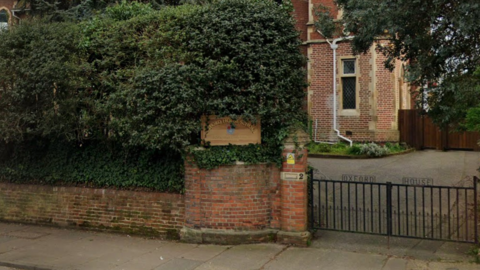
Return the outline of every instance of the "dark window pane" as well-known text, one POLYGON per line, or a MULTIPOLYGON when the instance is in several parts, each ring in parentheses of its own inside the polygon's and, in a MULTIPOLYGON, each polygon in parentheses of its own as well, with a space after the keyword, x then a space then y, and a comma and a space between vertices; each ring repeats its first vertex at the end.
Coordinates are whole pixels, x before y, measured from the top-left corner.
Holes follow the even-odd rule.
POLYGON ((343 70, 344 74, 355 74, 355 60, 344 60, 343 63, 343 70))
POLYGON ((7 23, 8 21, 8 12, 7 14, 6 10, 0 10, 0 23, 7 23))
POLYGON ((344 77, 346 78, 342 78, 343 94, 343 109, 355 109, 356 107, 356 77, 344 77))

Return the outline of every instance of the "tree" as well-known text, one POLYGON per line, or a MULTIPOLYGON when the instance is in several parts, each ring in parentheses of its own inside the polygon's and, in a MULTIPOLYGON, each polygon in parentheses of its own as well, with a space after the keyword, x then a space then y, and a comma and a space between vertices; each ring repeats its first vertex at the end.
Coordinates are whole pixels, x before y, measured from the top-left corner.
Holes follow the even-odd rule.
POLYGON ((26 0, 21 8, 29 10, 29 14, 35 16, 45 18, 51 21, 83 20, 91 17, 97 13, 102 13, 107 7, 117 5, 115 4, 127 5, 131 4, 139 6, 140 3, 150 4, 154 9, 159 9, 166 6, 176 6, 187 3, 194 4, 204 4, 209 2, 209 0, 119 0, 41 0, 26 0))
MULTIPOLYGON (((443 126, 464 119, 468 108, 479 106, 480 98, 478 87, 480 76, 473 75, 480 64, 480 24, 476 21, 480 16, 480 2, 476 0, 391 0, 387 1, 375 0, 335 0, 339 7, 344 11, 342 20, 336 24, 337 28, 344 27, 355 36, 352 42, 354 53, 365 53, 378 39, 389 40, 389 46, 382 46, 377 42, 377 49, 387 57, 386 66, 392 69, 395 58, 406 62, 407 79, 421 91, 427 92, 427 98, 430 107, 429 114, 433 117, 435 122, 443 126)), ((332 21, 324 23, 325 27, 331 27, 332 21)), ((319 18, 325 21, 325 16, 319 18)))

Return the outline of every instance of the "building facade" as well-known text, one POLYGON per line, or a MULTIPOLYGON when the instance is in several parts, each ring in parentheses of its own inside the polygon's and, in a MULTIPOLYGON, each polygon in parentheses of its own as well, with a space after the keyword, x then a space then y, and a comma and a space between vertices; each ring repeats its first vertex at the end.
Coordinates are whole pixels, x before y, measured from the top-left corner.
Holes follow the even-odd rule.
POLYGON ((26 6, 26 0, 0 0, 0 29, 8 29, 9 26, 13 24, 18 23, 20 19, 26 15, 25 12, 29 9, 26 6))
POLYGON ((327 39, 314 28, 314 7, 320 4, 331 8, 331 13, 336 20, 341 18, 342 12, 336 8, 333 0, 293 0, 297 25, 303 44, 302 50, 308 59, 308 112, 312 121, 313 139, 318 142, 336 142, 344 140, 350 140, 360 142, 372 141, 377 142, 398 142, 399 136, 397 118, 399 109, 405 109, 413 107, 408 84, 403 81, 403 70, 402 63, 398 61, 393 71, 386 69, 384 65, 385 57, 372 46, 366 54, 354 55, 351 48, 349 39, 327 39))

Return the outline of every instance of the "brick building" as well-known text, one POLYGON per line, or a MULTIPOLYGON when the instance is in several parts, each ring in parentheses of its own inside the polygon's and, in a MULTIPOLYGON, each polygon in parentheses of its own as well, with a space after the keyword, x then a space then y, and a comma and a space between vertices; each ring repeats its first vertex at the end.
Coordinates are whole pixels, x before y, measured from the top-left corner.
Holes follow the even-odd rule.
POLYGON ((18 23, 19 20, 25 16, 25 11, 29 10, 25 8, 26 3, 25 0, 0 0, 0 29, 4 29, 13 24, 18 23))
POLYGON ((337 19, 341 18, 342 12, 336 8, 333 0, 293 0, 298 29, 302 32, 300 36, 304 44, 302 50, 308 59, 308 112, 313 122, 313 138, 319 142, 335 142, 346 138, 355 141, 395 142, 399 140, 399 134, 397 122, 398 110, 412 108, 409 87, 403 80, 402 62, 398 62, 394 71, 392 72, 385 68, 383 63, 385 58, 382 54, 376 51, 374 45, 366 54, 354 55, 348 39, 339 40, 325 39, 314 27, 314 15, 313 8, 319 4, 330 7, 332 15, 337 19))

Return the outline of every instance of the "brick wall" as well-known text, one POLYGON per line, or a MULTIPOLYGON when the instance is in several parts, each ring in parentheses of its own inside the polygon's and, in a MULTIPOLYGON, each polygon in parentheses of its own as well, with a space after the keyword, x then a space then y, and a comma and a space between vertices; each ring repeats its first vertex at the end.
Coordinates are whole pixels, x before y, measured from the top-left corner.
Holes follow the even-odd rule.
POLYGON ((309 18, 309 1, 307 0, 292 0, 292 3, 294 8, 294 12, 293 17, 295 18, 296 22, 296 28, 300 33, 300 38, 303 42, 307 40, 307 25, 309 18))
POLYGON ((180 234, 182 241, 196 243, 236 244, 241 243, 269 242, 274 241, 290 245, 307 246, 311 235, 307 230, 307 182, 306 171, 308 166, 307 159, 308 151, 303 147, 309 140, 309 135, 301 130, 290 136, 284 143, 283 160, 282 169, 273 165, 261 164, 248 165, 240 162, 234 165, 224 165, 212 170, 198 168, 192 157, 187 157, 185 164, 185 225, 180 234), (296 156, 292 159, 287 159, 287 155, 291 157, 292 152, 296 156))
POLYGON ((184 224, 184 196, 179 194, 173 194, 153 192, 144 192, 74 187, 57 187, 34 185, 24 185, 5 183, 0 183, 0 220, 6 221, 53 225, 58 226, 76 226, 150 235, 159 236, 165 235, 175 237, 184 224))
MULTIPOLYGON (((359 101, 356 115, 341 114, 341 79, 340 74, 342 57, 354 57, 349 42, 340 42, 337 51, 337 67, 336 71, 337 79, 337 127, 343 136, 349 137, 355 141, 375 141, 379 142, 392 141, 398 141, 398 132, 396 123, 397 115, 397 100, 395 88, 395 79, 393 75, 383 64, 385 57, 372 49, 365 54, 356 56, 358 64, 357 87, 359 101), (352 132, 352 136, 346 135, 347 131, 352 132)), ((333 51, 327 43, 310 44, 309 52, 310 104, 309 112, 315 122, 318 118, 317 141, 337 141, 333 128, 333 51)))
POLYGON ((194 163, 187 161, 185 166, 186 170, 185 180, 186 186, 185 194, 186 216, 185 225, 190 228, 199 229, 212 229, 246 231, 280 228, 280 211, 279 178, 279 169, 272 165, 261 164, 255 165, 239 165, 221 166, 213 170, 199 169, 194 163))
MULTIPOLYGON (((314 20, 312 11, 310 11, 307 30, 308 81, 310 85, 308 92, 308 111, 313 120, 314 127, 318 123, 316 140, 333 142, 339 140, 333 129, 333 76, 335 71, 337 89, 336 94, 337 104, 337 128, 343 136, 348 137, 355 141, 374 141, 379 142, 398 141, 399 137, 397 125, 397 112, 400 106, 399 75, 394 74, 384 67, 385 57, 373 48, 364 54, 354 56, 349 42, 344 41, 338 43, 337 56, 337 69, 333 72, 333 52, 323 36, 318 33, 312 24, 314 20), (342 112, 341 107, 342 103, 341 78, 340 74, 342 57, 356 57, 358 64, 357 84, 358 100, 356 112, 342 112)), ((330 7, 332 16, 338 19, 343 15, 337 9, 333 0, 309 0, 308 10, 319 4, 330 7)), ((408 95, 407 86, 403 84, 402 95, 408 95)), ((401 66, 400 62, 396 64, 401 66)))

